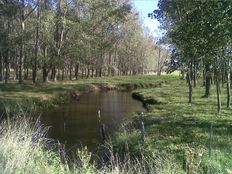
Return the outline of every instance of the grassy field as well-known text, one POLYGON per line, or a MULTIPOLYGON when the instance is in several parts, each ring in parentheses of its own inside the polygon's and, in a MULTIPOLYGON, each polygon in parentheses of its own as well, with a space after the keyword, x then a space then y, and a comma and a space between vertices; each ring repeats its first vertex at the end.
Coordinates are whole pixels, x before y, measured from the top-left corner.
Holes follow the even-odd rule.
MULTIPOLYGON (((145 119, 146 139, 145 146, 153 151, 161 152, 162 151, 168 152, 175 155, 179 165, 184 164, 186 170, 199 173, 227 173, 226 170, 232 170, 232 109, 226 108, 226 93, 225 89, 222 89, 222 103, 223 109, 219 116, 217 113, 216 98, 216 92, 214 88, 212 88, 212 94, 210 98, 202 98, 205 89, 199 84, 197 88, 194 89, 193 96, 193 104, 188 104, 188 89, 185 81, 177 80, 179 81, 172 81, 172 83, 161 87, 149 89, 140 89, 133 92, 136 94, 143 97, 143 100, 150 99, 154 99, 158 104, 148 105, 149 112, 145 114, 145 119)), ((135 146, 136 142, 131 141, 132 146, 135 146)))
MULTIPOLYGON (((31 128, 24 128, 25 124, 18 128, 17 126, 22 124, 15 124, 9 129, 7 124, 1 125, 1 141, 0 155, 4 157, 0 162, 0 171, 7 167, 13 171, 23 171, 22 169, 28 168, 29 173, 35 169, 40 173, 47 170, 51 173, 132 173, 138 172, 143 173, 162 173, 166 174, 175 173, 187 173, 191 174, 196 173, 229 173, 232 169, 232 109, 226 108, 226 92, 224 88, 222 90, 222 111, 219 116, 217 113, 215 89, 213 86, 210 98, 202 98, 204 93, 204 89, 199 81, 198 87, 193 89, 193 104, 188 104, 188 89, 185 81, 179 80, 178 76, 168 76, 164 75, 160 77, 149 75, 150 76, 120 77, 96 79, 86 79, 82 80, 32 85, 28 84, 20 85, 14 83, 7 85, 0 84, 1 93, 0 99, 3 103, 11 101, 17 102, 24 101, 29 99, 33 101, 46 101, 50 102, 59 95, 74 90, 84 90, 104 84, 122 85, 129 84, 157 84, 165 81, 164 85, 154 88, 138 89, 132 92, 142 97, 145 101, 157 101, 152 104, 147 104, 148 111, 145 115, 144 121, 145 125, 145 142, 141 142, 141 137, 139 129, 138 116, 135 116, 132 123, 128 123, 114 138, 110 147, 110 160, 100 168, 91 163, 88 155, 85 150, 79 151, 77 157, 79 163, 72 165, 72 169, 62 162, 59 153, 49 150, 44 150, 50 145, 36 143, 34 148, 25 152, 24 156, 20 156, 25 142, 27 146, 33 145, 33 138, 31 128), (32 161, 31 166, 20 167, 21 163, 12 163, 12 158, 16 155, 17 159, 27 157, 32 161), (18 135, 16 130, 23 130, 18 135), (11 155, 7 156, 8 151, 12 151, 11 155), (48 155, 53 160, 47 161, 48 155), (14 145, 18 142, 21 142, 20 146, 14 145), (36 159, 42 159, 37 164, 36 159), (28 138, 19 138, 24 135, 28 138), (118 157, 111 154, 118 154, 118 157)), ((42 129, 36 129, 35 132, 39 131, 42 129)), ((45 141, 42 137, 41 142, 45 141)))

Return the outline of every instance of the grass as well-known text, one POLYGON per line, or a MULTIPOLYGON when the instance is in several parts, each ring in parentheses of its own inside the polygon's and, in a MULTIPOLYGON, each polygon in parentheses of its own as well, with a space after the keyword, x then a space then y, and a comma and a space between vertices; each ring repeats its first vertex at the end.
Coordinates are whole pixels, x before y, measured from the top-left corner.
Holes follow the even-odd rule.
POLYGON ((37 125, 35 126, 30 125, 28 120, 22 118, 15 120, 7 120, 1 123, 0 136, 0 173, 4 174, 27 173, 61 173, 65 171, 65 166, 61 162, 58 155, 50 150, 45 151, 46 145, 49 144, 49 140, 44 137, 46 130, 37 125))
POLYGON ((224 87, 222 90, 222 104, 223 108, 221 113, 217 115, 216 96, 216 92, 214 88, 212 88, 212 95, 208 98, 202 98, 205 89, 199 84, 197 88, 194 89, 193 96, 193 104, 188 104, 188 90, 186 82, 178 80, 180 81, 174 81, 169 85, 163 86, 159 88, 145 89, 140 89, 135 91, 136 94, 143 97, 143 99, 152 99, 158 101, 158 104, 152 105, 148 105, 149 112, 145 114, 146 145, 155 151, 167 151, 172 154, 175 154, 177 159, 183 163, 189 158, 194 161, 199 151, 201 151, 201 158, 195 160, 201 162, 197 172, 201 173, 227 173, 226 171, 232 169, 232 125, 232 109, 226 107, 226 92, 224 87), (212 139, 210 139, 209 131, 212 123, 212 139), (210 149, 209 147, 210 141, 212 145, 210 149), (211 148, 211 156, 208 155, 211 148))
POLYGON ((94 78, 86 79, 82 79, 75 81, 63 81, 44 83, 39 83, 34 85, 27 81, 26 80, 24 84, 20 85, 16 82, 12 81, 8 84, 0 83, 0 100, 2 104, 0 106, 0 110, 3 110, 7 106, 11 106, 19 103, 23 106, 31 105, 34 103, 42 108, 46 108, 55 106, 63 103, 69 99, 70 95, 70 91, 76 91, 74 90, 83 91, 89 91, 93 90, 97 87, 103 85, 118 85, 118 86, 138 84, 157 84, 166 81, 171 81, 175 79, 174 77, 166 76, 162 76, 162 78, 157 78, 156 76, 148 75, 142 75, 140 76, 136 76, 114 77, 94 78))
POLYGON ((164 173, 171 174, 178 173, 179 169, 173 162, 173 158, 166 156, 159 156, 153 153, 148 156, 142 155, 143 160, 136 159, 132 159, 128 156, 122 160, 117 156, 113 154, 113 150, 111 145, 104 146, 108 149, 109 158, 108 162, 102 163, 100 167, 91 161, 91 154, 89 154, 86 148, 77 150, 77 152, 74 161, 69 161, 61 147, 54 142, 46 138, 47 129, 38 124, 32 124, 29 120, 24 117, 19 117, 15 119, 8 119, 0 124, 0 173, 3 174, 34 174, 81 174, 90 173, 101 174, 146 173, 164 173))
POLYGON ((199 84, 193 91, 193 100, 192 104, 188 104, 188 89, 185 81, 178 80, 178 76, 163 76, 159 77, 151 75, 149 76, 123 77, 87 79, 84 80, 32 85, 28 84, 21 85, 13 84, 6 85, 0 84, 1 91, 1 101, 22 101, 29 98, 36 100, 46 100, 50 102, 52 98, 64 92, 75 90, 82 90, 93 87, 94 85, 109 84, 117 85, 132 84, 140 84, 159 83, 165 81, 167 82, 160 87, 143 89, 138 89, 133 92, 138 95, 146 102, 151 103, 146 105, 150 111, 145 114, 145 142, 142 143, 139 129, 138 118, 134 116, 134 121, 130 124, 126 125, 124 129, 113 138, 112 145, 107 146, 108 162, 103 163, 99 166, 91 162, 89 155, 85 149, 79 150, 74 161, 71 166, 66 165, 60 153, 52 147, 57 145, 49 142, 45 137, 43 129, 29 124, 25 121, 8 123, 8 122, 2 123, 0 127, 0 173, 46 173, 47 170, 50 173, 155 173, 159 174, 180 173, 213 173, 229 173, 232 169, 232 109, 226 108, 226 93, 225 88, 222 88, 222 112, 218 116, 216 104, 216 92, 213 86, 210 98, 202 98, 205 89, 199 84), (36 135, 37 142, 32 139, 36 135), (212 131, 210 128, 212 124, 212 131))

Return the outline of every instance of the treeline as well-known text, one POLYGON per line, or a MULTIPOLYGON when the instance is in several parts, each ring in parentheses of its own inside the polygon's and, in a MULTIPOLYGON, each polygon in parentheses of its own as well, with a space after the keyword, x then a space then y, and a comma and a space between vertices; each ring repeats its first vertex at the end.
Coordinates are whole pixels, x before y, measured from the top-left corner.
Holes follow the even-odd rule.
POLYGON ((133 10, 130 2, 123 0, 24 0, 0 0, 0 81, 7 83, 9 79, 14 79, 21 83, 26 79, 31 79, 34 84, 38 79, 45 82, 49 80, 64 79, 75 79, 87 77, 99 77, 109 75, 133 75, 146 73, 151 70, 151 60, 155 59, 154 52, 156 47, 152 38, 144 32, 136 14, 133 10))
POLYGON ((159 0, 159 8, 148 16, 157 18, 162 24, 162 26, 167 32, 164 40, 171 44, 172 55, 169 64, 169 72, 177 69, 181 71, 183 76, 186 76, 189 88, 189 103, 192 103, 192 97, 193 89, 197 84, 197 80, 200 76, 203 77, 203 84, 205 88, 205 94, 202 96, 208 98, 211 92, 211 85, 215 83, 217 94, 217 103, 218 113, 221 109, 221 87, 226 84, 227 92, 227 107, 230 107, 231 101, 231 90, 232 72, 231 68, 232 58, 232 0, 204 0, 200 1, 190 0, 181 0, 183 1, 175 0, 169 1, 163 0, 159 0))

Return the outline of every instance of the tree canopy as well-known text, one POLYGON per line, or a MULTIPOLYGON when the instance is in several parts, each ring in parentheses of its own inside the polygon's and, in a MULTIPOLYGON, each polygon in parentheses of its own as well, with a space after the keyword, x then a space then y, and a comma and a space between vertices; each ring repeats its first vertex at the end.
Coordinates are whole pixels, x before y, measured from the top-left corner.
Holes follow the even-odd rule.
POLYGON ((232 29, 231 31, 232 23, 232 2, 228 0, 219 0, 215 1, 205 0, 200 1, 188 0, 181 1, 177 0, 165 1, 167 0, 159 0, 158 8, 148 16, 157 18, 161 24, 162 29, 166 30, 166 35, 164 36, 171 45, 172 55, 169 64, 169 71, 180 70, 182 74, 186 73, 189 86, 189 101, 191 104, 192 98, 192 80, 196 86, 196 81, 199 74, 203 75, 205 89, 205 93, 203 97, 209 97, 210 93, 210 85, 214 80, 217 88, 218 104, 218 111, 220 112, 221 105, 220 96, 220 84, 227 83, 228 96, 227 99, 227 106, 230 107, 230 96, 231 62, 231 51, 232 29))

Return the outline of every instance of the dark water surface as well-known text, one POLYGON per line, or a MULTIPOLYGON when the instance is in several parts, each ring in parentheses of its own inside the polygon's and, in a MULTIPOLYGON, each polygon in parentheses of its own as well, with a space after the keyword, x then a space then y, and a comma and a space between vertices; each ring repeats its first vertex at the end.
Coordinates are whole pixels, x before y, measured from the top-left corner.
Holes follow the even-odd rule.
POLYGON ((105 124, 106 132, 112 135, 123 122, 126 119, 130 118, 133 112, 139 111, 140 112, 145 110, 142 106, 141 102, 135 100, 131 97, 131 93, 127 92, 115 91, 109 91, 105 92, 95 92, 87 94, 82 95, 79 101, 75 101, 70 104, 54 109, 44 112, 41 117, 41 121, 46 125, 51 127, 49 133, 49 137, 56 139, 63 143, 65 143, 68 148, 73 147, 87 146, 91 149, 95 148, 101 142, 101 138, 99 129, 98 110, 101 109, 101 122, 105 124))

